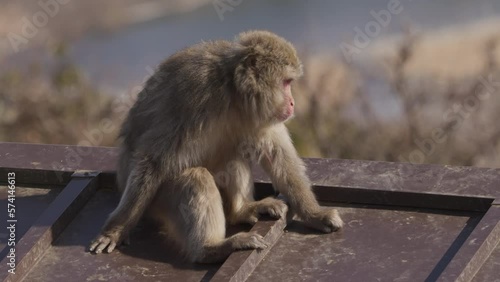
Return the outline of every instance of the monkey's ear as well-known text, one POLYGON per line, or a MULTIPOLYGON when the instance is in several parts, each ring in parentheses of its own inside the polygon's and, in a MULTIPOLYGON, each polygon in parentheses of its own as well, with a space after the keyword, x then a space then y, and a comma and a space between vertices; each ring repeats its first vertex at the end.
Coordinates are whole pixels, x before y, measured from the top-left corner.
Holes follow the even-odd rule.
POLYGON ((257 45, 256 46, 246 47, 244 51, 243 57, 243 61, 246 67, 255 70, 260 69, 260 64, 261 66, 265 55, 265 51, 261 46, 257 45))
POLYGON ((254 54, 250 54, 252 55, 247 56, 244 61, 245 66, 250 69, 255 70, 256 70, 257 66, 257 56, 254 54))
POLYGON ((258 46, 251 47, 246 47, 242 54, 235 70, 235 82, 238 92, 243 93, 248 93, 252 95, 256 95, 259 91, 259 84, 260 71, 260 66, 262 63, 262 54, 263 50, 258 46))

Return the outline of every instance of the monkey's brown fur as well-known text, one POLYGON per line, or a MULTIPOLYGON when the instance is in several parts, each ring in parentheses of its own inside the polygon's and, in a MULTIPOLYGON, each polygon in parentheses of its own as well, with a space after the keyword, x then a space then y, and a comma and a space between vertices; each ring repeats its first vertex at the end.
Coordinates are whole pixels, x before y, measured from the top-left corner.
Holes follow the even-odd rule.
POLYGON ((225 239, 226 219, 231 224, 244 222, 254 224, 262 212, 278 218, 287 215, 287 205, 274 197, 254 202, 249 155, 254 156, 271 178, 275 188, 285 196, 294 212, 308 225, 325 232, 335 231, 343 225, 335 209, 321 209, 312 193, 303 163, 298 156, 283 122, 293 115, 294 102, 288 84, 302 75, 302 67, 293 46, 281 37, 265 31, 251 31, 240 34, 234 42, 222 41, 204 42, 185 49, 168 58, 148 81, 124 123, 121 132, 122 141, 118 171, 118 184, 122 197, 118 206, 108 219, 101 233, 90 245, 90 250, 99 253, 105 250, 110 252, 127 237, 145 211, 162 222, 170 234, 183 248, 189 260, 199 262, 217 262, 223 260, 233 251, 238 249, 267 247, 264 239, 256 233, 240 233, 225 239))

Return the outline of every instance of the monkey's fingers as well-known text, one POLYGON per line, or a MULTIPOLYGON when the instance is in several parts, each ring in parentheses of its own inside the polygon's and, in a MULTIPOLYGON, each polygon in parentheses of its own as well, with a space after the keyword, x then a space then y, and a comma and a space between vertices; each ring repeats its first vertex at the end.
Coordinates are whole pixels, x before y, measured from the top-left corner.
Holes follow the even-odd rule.
POLYGON ((91 244, 89 248, 90 252, 94 252, 97 254, 103 253, 101 252, 106 249, 107 252, 110 253, 113 251, 117 244, 117 242, 109 237, 102 235, 99 236, 99 237, 94 240, 91 244))
POLYGON ((324 232, 327 233, 335 232, 336 231, 340 229, 343 225, 343 223, 338 223, 337 220, 333 220, 335 221, 329 221, 325 222, 323 226, 320 228, 319 229, 324 232))
POLYGON ((328 232, 333 232, 338 230, 342 228, 343 226, 343 222, 339 215, 337 210, 335 209, 330 209, 328 214, 327 215, 323 220, 324 224, 328 227, 328 229, 324 231, 328 232))
POLYGON ((323 209, 314 216, 308 220, 303 222, 308 226, 326 233, 330 233, 338 230, 343 227, 343 222, 338 214, 337 209, 323 209))
POLYGON ((323 226, 319 229, 326 233, 330 233, 338 230, 343 227, 343 222, 338 214, 337 210, 333 209, 328 209, 330 210, 326 210, 322 218, 321 217, 321 222, 323 226))

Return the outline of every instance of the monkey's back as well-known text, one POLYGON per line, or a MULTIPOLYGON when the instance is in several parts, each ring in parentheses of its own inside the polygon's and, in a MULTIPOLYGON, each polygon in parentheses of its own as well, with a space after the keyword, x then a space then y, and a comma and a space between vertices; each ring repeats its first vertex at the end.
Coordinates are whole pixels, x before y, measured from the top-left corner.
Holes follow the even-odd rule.
POLYGON ((221 117, 230 107, 233 89, 232 80, 234 68, 232 66, 233 56, 227 56, 238 51, 238 47, 236 43, 225 41, 213 41, 200 43, 177 52, 160 64, 153 76, 148 79, 123 124, 121 129, 120 136, 127 151, 145 153, 149 155, 158 156, 166 153, 172 155, 179 151, 180 147, 190 140, 204 134, 211 134, 207 131, 211 122, 221 117))

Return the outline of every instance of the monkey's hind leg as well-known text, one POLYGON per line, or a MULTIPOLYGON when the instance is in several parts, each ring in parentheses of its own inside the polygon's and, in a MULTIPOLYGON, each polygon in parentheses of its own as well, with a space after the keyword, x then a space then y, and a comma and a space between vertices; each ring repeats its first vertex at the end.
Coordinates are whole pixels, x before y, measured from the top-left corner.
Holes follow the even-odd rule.
POLYGON ((201 263, 213 263, 223 261, 235 250, 244 249, 261 249, 267 247, 263 237, 253 232, 236 234, 225 239, 226 225, 221 196, 212 176, 207 169, 199 167, 187 169, 177 178, 169 189, 163 189, 160 196, 160 202, 167 204, 169 221, 173 223, 177 240, 181 242, 189 260, 201 263))

